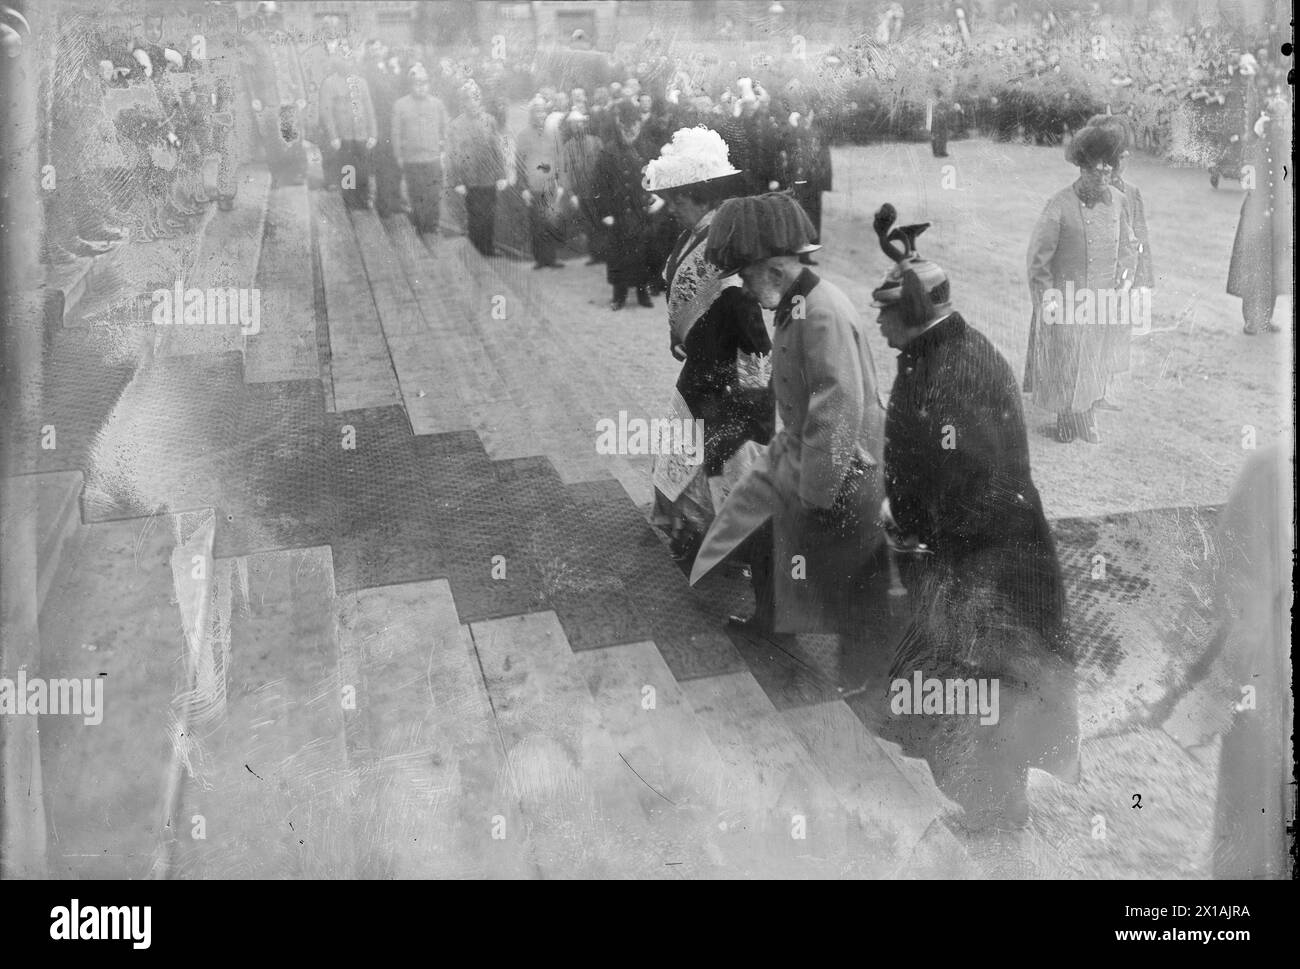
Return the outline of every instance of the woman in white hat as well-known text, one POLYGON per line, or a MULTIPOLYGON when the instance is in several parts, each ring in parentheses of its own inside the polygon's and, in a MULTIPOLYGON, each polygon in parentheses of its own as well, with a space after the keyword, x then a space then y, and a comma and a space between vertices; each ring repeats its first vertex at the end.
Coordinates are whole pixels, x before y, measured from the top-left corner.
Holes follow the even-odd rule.
POLYGON ((716 132, 699 127, 678 130, 659 156, 646 166, 644 187, 664 200, 665 206, 685 229, 670 253, 664 271, 668 304, 671 353, 684 363, 676 384, 678 410, 687 409, 692 419, 704 422, 703 461, 697 454, 690 465, 678 455, 661 456, 656 467, 656 523, 672 528, 675 553, 688 558, 710 523, 730 480, 738 478, 743 460, 736 457, 747 440, 765 444, 771 436, 774 410, 762 361, 772 347, 757 300, 743 290, 739 277, 727 274, 704 255, 716 206, 740 187, 740 172, 729 163, 726 144, 716 132))

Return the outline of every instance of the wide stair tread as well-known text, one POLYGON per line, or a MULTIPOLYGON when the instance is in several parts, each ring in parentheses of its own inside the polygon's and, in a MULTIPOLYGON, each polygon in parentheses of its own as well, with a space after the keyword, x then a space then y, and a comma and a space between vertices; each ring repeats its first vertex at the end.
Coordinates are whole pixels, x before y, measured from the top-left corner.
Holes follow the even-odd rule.
POLYGON ((536 863, 543 877, 638 878, 674 878, 677 874, 680 846, 651 824, 640 802, 644 785, 622 761, 554 613, 543 612, 471 624, 471 631, 506 753, 510 774, 520 798, 536 863))
POLYGON ((317 548, 254 554, 239 560, 215 560, 214 628, 229 623, 229 667, 225 671, 225 707, 214 728, 197 727, 199 746, 191 755, 195 776, 185 781, 181 819, 203 816, 206 838, 180 837, 176 854, 176 873, 182 877, 231 878, 348 878, 355 868, 349 809, 354 780, 347 768, 338 654, 333 613, 335 592, 329 548, 317 548))
POLYGON ((360 771, 354 814, 359 854, 358 876, 390 878, 515 878, 533 875, 522 838, 493 836, 495 828, 512 836, 522 830, 517 801, 510 787, 487 693, 465 628, 460 625, 448 583, 438 580, 367 589, 340 597, 337 607, 344 690, 355 689, 354 711, 345 706, 351 763, 360 771))
POLYGON ((315 298, 311 246, 311 204, 308 189, 305 185, 277 187, 270 192, 263 247, 257 271, 256 286, 260 294, 260 330, 245 339, 245 381, 256 383, 318 378, 320 374, 314 303, 315 298))
POLYGON ((354 229, 341 200, 331 193, 318 191, 314 196, 317 234, 326 302, 335 408, 339 412, 401 403, 400 391, 354 229))

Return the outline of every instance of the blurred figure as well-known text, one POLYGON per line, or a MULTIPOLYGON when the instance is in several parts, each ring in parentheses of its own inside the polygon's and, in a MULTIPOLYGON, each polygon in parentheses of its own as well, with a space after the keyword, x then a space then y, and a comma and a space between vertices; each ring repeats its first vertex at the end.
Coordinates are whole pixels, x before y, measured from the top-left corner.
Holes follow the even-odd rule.
POLYGON ((319 34, 311 45, 304 50, 300 59, 306 92, 305 123, 307 137, 315 143, 320 151, 323 182, 326 190, 336 190, 338 186, 338 165, 337 154, 331 147, 320 126, 320 89, 331 70, 331 60, 335 55, 348 56, 347 44, 343 34, 341 17, 335 14, 324 16, 319 34))
POLYGON ((375 185, 375 210, 382 217, 402 211, 401 190, 402 173, 393 153, 391 129, 395 102, 402 93, 402 80, 396 58, 390 60, 387 47, 381 40, 373 39, 366 46, 366 61, 363 74, 371 97, 376 122, 376 142, 371 154, 375 185))
POLYGON ((1215 605, 1219 621, 1218 640, 1233 679, 1231 691, 1219 699, 1222 706, 1233 708, 1233 721, 1221 744, 1213 849, 1213 877, 1225 879, 1287 878, 1293 875, 1287 824, 1295 821, 1292 732, 1294 728, 1291 651, 1292 566, 1295 547, 1294 518, 1294 460, 1289 443, 1255 451, 1248 460, 1219 518, 1218 533, 1223 568, 1215 605))
POLYGON ((528 206, 531 247, 535 262, 534 269, 563 268, 563 264, 556 258, 559 243, 557 195, 558 191, 559 145, 556 137, 546 131, 547 103, 540 97, 535 97, 529 105, 529 124, 515 136, 517 176, 523 201, 528 206))
MULTIPOLYGON (((1137 260, 1133 284, 1135 288, 1153 289, 1155 280, 1144 201, 1140 189, 1124 176, 1125 161, 1131 153, 1134 143, 1132 128, 1125 117, 1114 115, 1098 115, 1088 120, 1088 126, 1114 129, 1122 139, 1119 161, 1111 175, 1111 185, 1123 193, 1129 204, 1134 235, 1137 245, 1137 260)), ((1131 366, 1131 340, 1116 339, 1112 343, 1113 354, 1110 364, 1110 375, 1129 372, 1131 366)), ((1109 393, 1096 403, 1099 409, 1116 411, 1122 409, 1118 403, 1110 399, 1109 393)))
MULTIPOLYGON (((822 220, 822 194, 832 189, 831 164, 828 139, 810 102, 800 98, 791 100, 791 112, 780 135, 781 159, 779 180, 784 188, 792 191, 812 222, 816 239, 820 240, 822 220)), ((800 260, 809 265, 817 265, 807 254, 800 260)))
POLYGON ((492 256, 495 252, 496 193, 506 187, 505 160, 500 131, 496 121, 485 109, 482 93, 475 82, 470 81, 461 89, 462 113, 451 122, 448 132, 450 179, 455 191, 466 201, 467 233, 471 243, 483 256, 492 256))
POLYGON ((306 157, 302 128, 307 105, 305 84, 295 44, 283 27, 283 20, 274 3, 259 3, 253 29, 245 37, 244 74, 250 101, 274 186, 284 184, 301 184, 305 181, 306 157))
POLYGON ((441 100, 432 95, 429 74, 418 64, 409 71, 411 93, 398 99, 394 105, 391 125, 392 147, 395 161, 405 179, 412 209, 411 218, 413 225, 421 235, 434 235, 438 231, 449 123, 446 110, 441 100))
POLYGON ((1280 330, 1272 321, 1277 296, 1293 293, 1292 221, 1294 188, 1284 175, 1291 153, 1291 97, 1284 95, 1272 99, 1263 114, 1254 122, 1253 137, 1247 141, 1245 173, 1253 179, 1242 205, 1229 268, 1227 292, 1242 299, 1243 332, 1249 335, 1280 330))
POLYGON ((1029 286, 1033 308, 1024 388, 1040 407, 1057 415, 1057 441, 1067 444, 1080 435, 1091 444, 1101 440, 1095 419, 1095 407, 1104 398, 1117 358, 1114 343, 1131 339, 1130 326, 1094 318, 1101 307, 1108 305, 1110 295, 1121 291, 1126 299, 1137 265, 1137 245, 1127 198, 1108 184, 1122 152, 1122 136, 1107 128, 1085 127, 1076 134, 1067 148, 1066 159, 1079 168, 1079 178, 1048 201, 1031 238, 1027 258, 1029 286), (1080 305, 1093 307, 1085 318, 1071 297, 1080 305))
POLYGON ((576 106, 570 113, 566 122, 568 134, 562 145, 559 167, 559 180, 570 215, 577 216, 586 239, 588 256, 587 265, 592 265, 605 261, 608 242, 608 230, 601 220, 593 201, 596 167, 602 148, 601 140, 590 132, 588 117, 576 106))
POLYGON ((660 270, 651 263, 652 214, 661 207, 642 186, 642 171, 646 161, 637 150, 636 143, 641 132, 639 108, 632 101, 618 101, 614 109, 616 136, 612 142, 604 144, 596 166, 594 203, 597 213, 610 233, 607 254, 607 282, 612 286, 611 311, 624 309, 629 290, 635 288, 639 305, 653 307, 649 291, 650 281, 660 270))
POLYGON ((322 86, 320 98, 321 125, 330 146, 337 155, 341 172, 341 188, 345 205, 354 209, 369 208, 371 153, 377 142, 377 124, 368 86, 354 59, 336 57, 332 63, 332 72, 322 86))

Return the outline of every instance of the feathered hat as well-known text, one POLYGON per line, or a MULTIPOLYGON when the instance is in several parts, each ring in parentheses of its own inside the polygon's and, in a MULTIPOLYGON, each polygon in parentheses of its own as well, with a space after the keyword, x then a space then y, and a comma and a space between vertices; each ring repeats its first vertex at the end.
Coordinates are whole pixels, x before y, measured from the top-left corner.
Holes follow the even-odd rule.
POLYGON ((810 253, 823 248, 816 241, 817 233, 802 207, 791 194, 774 192, 761 195, 729 199, 719 207, 712 223, 706 247, 706 258, 732 274, 743 267, 772 257, 810 253))
POLYGON ((948 277, 945 271, 935 263, 921 258, 916 247, 916 238, 930 226, 928 222, 895 227, 897 213, 893 205, 886 202, 874 216, 873 224, 881 249, 895 264, 883 281, 873 292, 872 306, 878 308, 901 304, 907 326, 920 326, 934 318, 951 312, 948 277))
POLYGON ((688 187, 720 188, 741 172, 730 163, 728 146, 717 132, 702 126, 680 129, 673 134, 671 142, 662 147, 659 157, 646 164, 642 185, 648 191, 661 195, 688 187))

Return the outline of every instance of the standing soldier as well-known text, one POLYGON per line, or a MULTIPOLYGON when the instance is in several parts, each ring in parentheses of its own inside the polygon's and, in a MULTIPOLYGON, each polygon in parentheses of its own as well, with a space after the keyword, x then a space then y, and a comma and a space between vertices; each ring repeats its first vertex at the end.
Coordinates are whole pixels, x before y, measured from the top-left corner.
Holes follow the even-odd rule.
POLYGON ((516 135, 515 142, 517 176, 523 200, 528 207, 531 244, 536 269, 564 267, 557 259, 558 232, 556 228, 559 155, 558 139, 546 130, 547 104, 538 96, 529 103, 529 124, 516 135))
POLYGON ((303 73, 307 104, 305 110, 306 136, 316 144, 320 151, 323 182, 326 190, 337 190, 339 177, 337 155, 324 136, 319 123, 319 108, 320 88, 329 75, 331 59, 337 55, 347 56, 349 52, 342 30, 341 18, 336 14, 324 16, 320 33, 313 43, 305 49, 300 59, 303 73))
POLYGON ((391 132, 394 104, 401 93, 402 81, 399 65, 392 71, 388 65, 388 50, 381 40, 373 39, 366 45, 366 61, 363 75, 368 86, 376 120, 377 140, 371 158, 376 187, 374 208, 381 217, 400 212, 402 208, 401 197, 401 171, 394 157, 391 132))
POLYGON ((354 60, 338 56, 332 64, 332 72, 323 85, 320 94, 320 121, 331 148, 337 153, 342 174, 341 186, 345 205, 349 208, 369 208, 370 157, 377 140, 377 128, 374 110, 367 85, 354 60))
POLYGON ((435 234, 438 230, 448 128, 447 112, 441 100, 431 94, 429 76, 424 67, 418 64, 410 69, 411 93, 395 101, 391 125, 392 143, 395 160, 405 177, 412 208, 412 223, 421 235, 435 234))
POLYGON ((586 238, 588 255, 587 265, 592 265, 605 261, 608 231, 597 214, 592 199, 596 164, 602 149, 601 140, 590 132, 588 116, 576 106, 570 113, 566 122, 570 134, 563 144, 560 159, 560 183, 572 212, 579 215, 586 238))
POLYGON ((495 253, 496 194, 507 186, 505 160, 500 131, 495 118, 485 109, 482 93, 472 80, 462 88, 463 112, 454 119, 449 127, 450 161, 450 179, 456 193, 464 199, 467 217, 467 233, 476 250, 486 257, 495 253))
POLYGON ((307 102, 305 84, 296 48, 290 35, 283 29, 282 17, 273 2, 261 2, 254 20, 254 28, 245 39, 245 77, 251 105, 268 166, 272 174, 272 186, 305 182, 306 160, 302 129, 307 102))
POLYGON ((1272 320, 1276 298, 1293 292, 1292 221, 1293 187, 1286 184, 1287 160, 1290 154, 1291 118, 1289 93, 1271 99, 1265 112, 1256 120, 1246 149, 1247 175, 1253 179, 1242 205, 1230 263, 1227 292, 1242 299, 1243 333, 1277 332, 1279 328, 1272 320))

